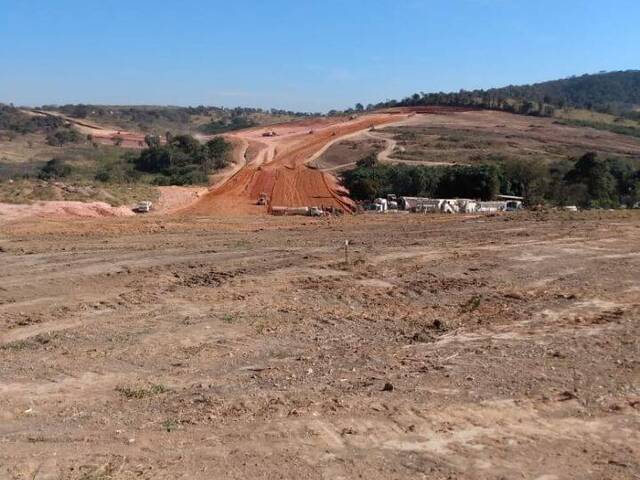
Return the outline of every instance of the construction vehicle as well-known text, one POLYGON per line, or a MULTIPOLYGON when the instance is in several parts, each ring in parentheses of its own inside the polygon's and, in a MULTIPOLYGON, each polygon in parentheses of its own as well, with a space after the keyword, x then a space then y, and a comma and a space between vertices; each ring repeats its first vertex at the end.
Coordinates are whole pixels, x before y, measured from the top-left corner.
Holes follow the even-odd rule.
POLYGON ((142 201, 137 204, 133 209, 134 212, 139 213, 149 213, 152 209, 153 205, 152 202, 148 201, 142 201))
POLYGON ((378 198, 374 200, 374 209, 379 212, 383 213, 387 211, 388 209, 388 204, 387 199, 379 198, 378 198))
POLYGON ((267 193, 263 192, 261 192, 257 201, 257 205, 267 205, 269 201, 269 197, 267 193))

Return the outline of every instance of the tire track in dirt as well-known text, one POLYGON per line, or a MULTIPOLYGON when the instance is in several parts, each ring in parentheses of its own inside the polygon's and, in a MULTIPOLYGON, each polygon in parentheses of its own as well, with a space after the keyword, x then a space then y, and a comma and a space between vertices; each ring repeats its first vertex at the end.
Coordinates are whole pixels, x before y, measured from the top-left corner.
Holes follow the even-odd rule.
MULTIPOLYGON (((195 204, 185 209, 183 213, 199 214, 232 213, 257 213, 266 212, 268 208, 256 206, 257 200, 261 193, 270 193, 270 206, 294 207, 317 206, 336 209, 347 212, 353 211, 354 203, 337 188, 337 180, 328 180, 326 174, 306 165, 323 152, 333 143, 358 134, 374 126, 394 123, 406 117, 405 113, 394 114, 373 114, 346 121, 320 119, 314 123, 309 121, 291 123, 277 126, 277 136, 262 139, 266 146, 258 153, 256 164, 248 164, 225 182, 217 187, 195 204)), ((235 132, 235 136, 255 141, 262 138, 260 130, 252 129, 242 132, 235 132)))

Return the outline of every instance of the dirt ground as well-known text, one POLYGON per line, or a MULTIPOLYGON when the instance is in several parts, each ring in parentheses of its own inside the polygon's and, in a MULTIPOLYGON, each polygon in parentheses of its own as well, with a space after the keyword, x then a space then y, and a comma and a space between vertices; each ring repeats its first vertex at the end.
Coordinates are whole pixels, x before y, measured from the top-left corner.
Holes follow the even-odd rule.
POLYGON ((474 111, 470 112, 434 115, 416 115, 401 126, 385 128, 383 132, 395 136, 403 150, 394 154, 395 159, 429 162, 452 161, 459 163, 475 163, 508 158, 559 160, 593 151, 605 156, 636 158, 640 155, 640 138, 589 128, 565 126, 550 118, 539 118, 492 111, 474 111))
POLYGON ((640 215, 636 212, 589 212, 585 213, 528 213, 489 217, 398 215, 366 215, 321 219, 258 216, 226 218, 163 216, 77 220, 20 221, 0 223, 0 479, 316 478, 321 479, 634 479, 640 477, 640 215), (352 242, 345 264, 344 240, 352 242))
POLYGON ((231 135, 235 141, 234 164, 238 167, 232 175, 192 205, 185 208, 185 213, 204 215, 215 214, 261 214, 273 207, 312 207, 329 208, 349 212, 355 210, 355 204, 338 184, 336 177, 327 172, 322 172, 310 165, 334 144, 361 134, 372 127, 400 122, 412 114, 397 112, 370 114, 352 118, 328 118, 310 119, 271 126, 266 130, 261 127, 235 132, 231 135), (257 201, 265 193, 269 199, 269 206, 258 206, 257 201), (267 132, 273 132, 273 136, 263 136, 267 132))
POLYGON ((445 111, 437 113, 415 115, 391 125, 377 127, 375 132, 364 132, 359 136, 332 146, 315 162, 319 169, 333 171, 354 167, 356 162, 372 151, 371 142, 387 144, 386 150, 379 151, 379 161, 384 162, 433 165, 470 164, 515 159, 552 161, 582 156, 586 151, 594 151, 605 157, 640 158, 640 139, 590 128, 565 126, 550 118, 540 118, 493 111, 471 111, 465 112, 445 111))
POLYGON ((381 139, 379 140, 367 137, 365 132, 361 136, 350 140, 345 140, 337 143, 331 147, 312 164, 322 170, 329 171, 342 169, 350 166, 353 168, 357 161, 375 153, 376 157, 385 147, 385 141, 381 139))

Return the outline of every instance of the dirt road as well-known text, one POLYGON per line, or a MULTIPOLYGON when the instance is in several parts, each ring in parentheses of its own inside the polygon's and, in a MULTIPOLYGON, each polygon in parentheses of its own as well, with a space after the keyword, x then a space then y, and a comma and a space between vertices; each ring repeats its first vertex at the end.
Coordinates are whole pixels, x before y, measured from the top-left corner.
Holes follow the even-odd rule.
MULTIPOLYGON (((416 161, 399 159, 391 156, 396 152, 396 148, 399 152, 404 152, 404 147, 398 147, 398 142, 393 138, 384 134, 384 130, 380 130, 375 132, 362 132, 349 137, 351 139, 362 142, 364 140, 371 139, 375 141, 381 141, 386 144, 385 148, 376 154, 377 161, 381 163, 403 164, 416 165, 443 166, 447 166, 456 165, 456 163, 450 162, 428 162, 417 160, 416 161)), ((358 161, 339 163, 338 165, 327 167, 318 167, 324 172, 334 172, 353 168, 357 165, 358 161)), ((312 156, 313 161, 319 159, 323 152, 318 153, 320 154, 312 156)), ((404 122, 398 122, 399 125, 404 122)))
POLYGON ((138 132, 130 132, 111 127, 100 125, 70 117, 61 113, 42 110, 23 110, 25 113, 33 115, 40 115, 60 118, 71 124, 81 133, 85 135, 91 135, 93 141, 102 144, 112 145, 117 144, 124 148, 139 149, 146 147, 145 140, 145 134, 138 132))
POLYGON ((264 217, 149 217, 4 223, 0 234, 0 479, 328 478, 407 479, 634 479, 640 475, 640 284, 640 218, 636 212, 525 215, 499 217, 351 216, 334 219, 264 217), (351 240, 350 265, 343 264, 344 239, 351 240))
POLYGON ((257 213, 266 211, 267 207, 255 205, 262 192, 270 197, 270 206, 298 207, 307 206, 330 207, 351 212, 355 206, 344 191, 338 185, 336 178, 329 173, 322 172, 308 166, 312 160, 334 142, 352 136, 375 126, 396 122, 409 115, 404 113, 365 115, 354 119, 315 119, 272 126, 267 130, 275 132, 275 136, 264 137, 265 128, 252 129, 234 133, 232 137, 262 145, 254 161, 249 163, 222 184, 185 211, 194 214, 221 214, 257 213))

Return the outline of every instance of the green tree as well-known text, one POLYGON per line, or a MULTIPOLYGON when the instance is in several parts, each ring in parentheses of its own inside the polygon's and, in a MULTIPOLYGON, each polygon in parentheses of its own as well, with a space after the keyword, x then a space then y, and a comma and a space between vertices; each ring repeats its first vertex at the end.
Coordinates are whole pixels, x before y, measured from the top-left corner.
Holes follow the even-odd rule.
POLYGON ((374 168, 377 164, 377 156, 375 153, 371 153, 357 161, 356 164, 357 167, 374 168))
POLYGON ((524 197, 525 204, 530 205, 534 205, 544 203, 549 174, 549 168, 540 160, 529 160, 513 159, 504 163, 502 167, 505 179, 508 181, 508 192, 512 194, 524 197))
POLYGON ((148 148, 158 148, 161 144, 160 138, 156 135, 146 135, 144 140, 148 148))
POLYGON ((592 152, 588 152, 578 159, 573 168, 565 176, 565 181, 570 185, 582 184, 585 188, 586 196, 581 202, 583 207, 604 207, 617 206, 618 202, 616 198, 616 184, 615 179, 609 170, 607 164, 599 159, 596 153, 592 152))
POLYGON ((64 162, 64 160, 57 158, 55 158, 48 161, 40 170, 39 174, 39 178, 45 180, 58 179, 66 177, 71 173, 71 167, 64 162))
POLYGON ((139 155, 132 160, 136 170, 158 175, 155 180, 157 184, 164 185, 174 184, 181 185, 195 183, 206 183, 208 174, 227 165, 231 145, 221 137, 216 137, 203 145, 196 139, 189 135, 178 135, 172 138, 167 144, 161 145, 158 138, 148 137, 146 141, 149 147, 141 151, 139 155))

